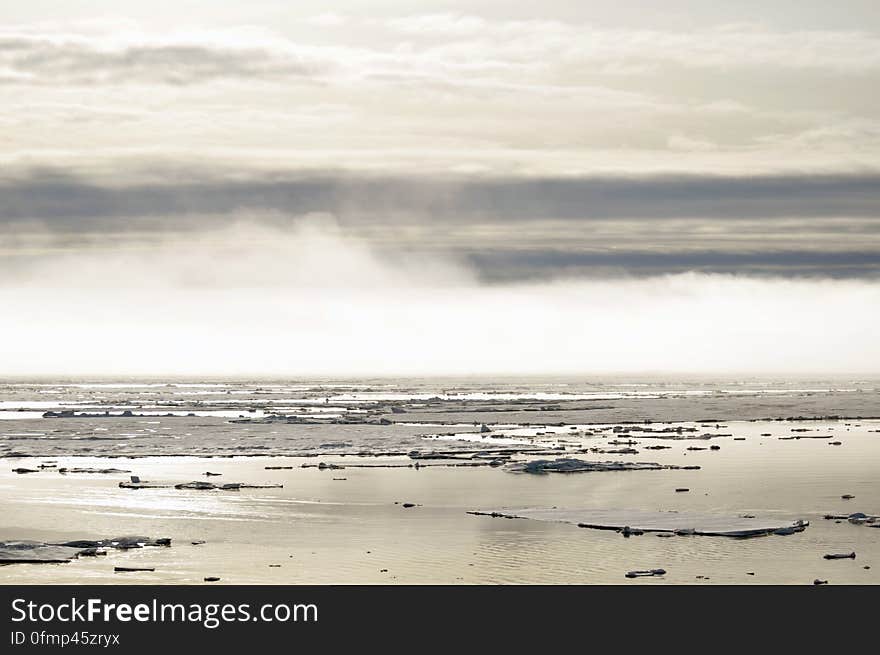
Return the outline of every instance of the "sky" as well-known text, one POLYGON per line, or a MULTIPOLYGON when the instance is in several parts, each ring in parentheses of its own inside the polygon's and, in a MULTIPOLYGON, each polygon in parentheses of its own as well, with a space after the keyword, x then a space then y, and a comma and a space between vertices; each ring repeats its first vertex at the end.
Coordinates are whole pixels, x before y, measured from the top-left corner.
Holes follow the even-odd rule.
POLYGON ((880 363, 875 329, 880 313, 880 8, 876 2, 761 1, 470 2, 334 1, 0 1, 0 374, 314 375, 646 372, 873 373, 880 363))

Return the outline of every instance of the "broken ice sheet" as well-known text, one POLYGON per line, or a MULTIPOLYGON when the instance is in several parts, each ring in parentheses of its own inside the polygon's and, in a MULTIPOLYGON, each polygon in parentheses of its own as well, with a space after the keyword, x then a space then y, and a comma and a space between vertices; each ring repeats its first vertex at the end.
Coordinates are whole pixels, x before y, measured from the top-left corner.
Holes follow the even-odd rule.
POLYGON ((157 546, 171 546, 170 538, 154 538, 139 536, 124 536, 110 539, 96 540, 79 540, 57 543, 48 543, 36 541, 20 540, 0 542, 0 564, 45 563, 64 563, 83 555, 94 555, 101 554, 108 549, 126 550, 157 546))
POLYGON ((558 458, 554 460, 546 460, 542 459, 510 464, 507 468, 509 472, 534 474, 555 473, 575 473, 609 471, 669 470, 697 470, 701 467, 694 465, 683 466, 650 462, 598 461, 589 461, 573 458, 558 458))
POLYGON ((206 490, 237 491, 243 489, 252 489, 283 488, 282 484, 264 484, 230 483, 216 484, 204 481, 195 481, 183 483, 171 483, 147 481, 140 480, 139 476, 131 476, 131 481, 121 481, 118 486, 125 489, 162 489, 172 487, 178 490, 206 490))
POLYGON ((0 564, 31 563, 66 563, 80 555, 85 549, 30 541, 10 541, 8 542, 0 542, 0 564))
POLYGON ((710 536, 749 537, 776 534, 785 535, 802 531, 809 525, 809 521, 784 519, 776 517, 731 516, 692 512, 656 511, 621 509, 574 509, 520 508, 514 509, 479 511, 471 514, 508 518, 516 518, 569 523, 586 528, 621 531, 627 528, 644 532, 661 532, 710 536))

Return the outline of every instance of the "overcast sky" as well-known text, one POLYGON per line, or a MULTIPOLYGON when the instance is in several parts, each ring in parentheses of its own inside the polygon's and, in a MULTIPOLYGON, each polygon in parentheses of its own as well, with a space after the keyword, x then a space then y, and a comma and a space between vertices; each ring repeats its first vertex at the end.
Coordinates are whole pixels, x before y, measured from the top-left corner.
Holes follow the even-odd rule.
POLYGON ((248 267, 246 277, 258 289, 279 276, 295 286, 324 274, 315 259, 312 271, 285 276, 278 267, 318 239, 321 251, 366 252, 365 280, 381 261, 381 282, 389 293, 422 267, 433 272, 418 285, 463 285, 476 291, 499 285, 592 284, 610 280, 701 273, 821 285, 836 281, 873 294, 880 272, 880 5, 876 1, 750 0, 734 3, 693 0, 589 2, 453 1, 427 3, 379 0, 305 1, 97 0, 0 0, 0 290, 15 297, 86 282, 136 270, 137 285, 156 273, 149 260, 165 265, 164 283, 176 289, 193 278, 191 266, 179 266, 180 246, 197 247, 206 270, 232 246, 249 261, 273 243, 284 243, 267 275, 248 267))
POLYGON ((329 3, 163 1, 3 2, 0 32, 0 85, 2 89, 0 219, 21 238, 27 223, 45 222, 53 232, 175 230, 181 224, 222 225, 225 215, 245 209, 284 215, 325 212, 377 244, 439 250, 465 256, 488 277, 700 270, 871 277, 878 272, 878 155, 880 148, 880 13, 875 2, 689 2, 475 2, 432 3, 353 1, 329 3))

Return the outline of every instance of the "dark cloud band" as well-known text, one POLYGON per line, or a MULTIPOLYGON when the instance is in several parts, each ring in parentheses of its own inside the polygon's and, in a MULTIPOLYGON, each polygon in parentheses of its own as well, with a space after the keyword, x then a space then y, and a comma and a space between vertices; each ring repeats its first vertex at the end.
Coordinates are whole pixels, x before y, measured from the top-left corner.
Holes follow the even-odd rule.
POLYGON ((27 232, 29 222, 74 241, 77 234, 125 235, 136 232, 183 238, 182 232, 218 227, 247 218, 285 226, 291 218, 310 213, 331 213, 344 230, 373 242, 373 246, 390 255, 403 251, 434 252, 467 262, 487 281, 525 280, 564 276, 647 275, 693 271, 782 276, 877 277, 880 273, 880 174, 757 176, 753 177, 687 176, 561 178, 367 177, 344 173, 316 175, 277 174, 233 179, 223 176, 153 174, 151 183, 112 185, 43 170, 0 182, 0 236, 27 232), (397 227, 418 225, 415 235, 397 227))
POLYGON ((880 218, 880 173, 836 175, 781 175, 744 177, 696 176, 552 178, 363 178, 343 174, 302 177, 263 176, 245 180, 205 179, 111 186, 60 175, 39 173, 0 183, 0 220, 42 219, 72 229, 83 219, 121 219, 118 227, 124 230, 126 218, 151 216, 172 217, 188 214, 229 214, 245 210, 262 210, 294 214, 328 212, 344 218, 380 215, 386 219, 399 218, 502 222, 541 218, 574 219, 603 218, 804 218, 838 216, 880 218))

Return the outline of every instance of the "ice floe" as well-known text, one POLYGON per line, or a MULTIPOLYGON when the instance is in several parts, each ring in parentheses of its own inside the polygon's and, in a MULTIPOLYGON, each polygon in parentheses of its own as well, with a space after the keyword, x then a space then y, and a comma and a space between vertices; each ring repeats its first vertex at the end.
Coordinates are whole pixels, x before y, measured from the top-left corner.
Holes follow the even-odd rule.
POLYGON ((515 518, 570 523, 585 528, 619 531, 626 536, 643 532, 658 532, 685 535, 721 536, 742 538, 774 534, 787 535, 802 531, 810 524, 807 520, 787 520, 776 517, 758 518, 750 515, 730 516, 706 513, 617 509, 569 509, 547 508, 521 508, 469 512, 472 514, 506 518, 515 518))

